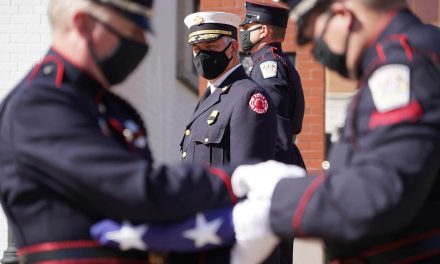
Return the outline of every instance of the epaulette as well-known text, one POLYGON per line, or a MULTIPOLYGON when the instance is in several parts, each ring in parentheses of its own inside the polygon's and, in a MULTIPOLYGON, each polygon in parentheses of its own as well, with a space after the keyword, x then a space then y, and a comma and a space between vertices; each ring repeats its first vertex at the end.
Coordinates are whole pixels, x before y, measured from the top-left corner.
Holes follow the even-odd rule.
MULTIPOLYGON (((389 61, 399 61, 406 60, 409 62, 413 61, 415 55, 420 55, 425 57, 432 61, 438 70, 440 71, 440 58, 433 52, 428 51, 415 46, 410 42, 406 34, 393 34, 386 37, 381 41, 375 44, 376 57, 369 64, 366 69, 366 73, 371 73, 379 66, 385 64, 389 61)), ((367 77, 370 74, 366 74, 367 77)))
POLYGON ((51 78, 57 88, 60 88, 63 80, 64 74, 64 65, 63 61, 59 58, 55 57, 56 56, 47 55, 42 61, 35 65, 30 74, 27 81, 30 83, 38 76, 42 76, 45 78, 51 78))

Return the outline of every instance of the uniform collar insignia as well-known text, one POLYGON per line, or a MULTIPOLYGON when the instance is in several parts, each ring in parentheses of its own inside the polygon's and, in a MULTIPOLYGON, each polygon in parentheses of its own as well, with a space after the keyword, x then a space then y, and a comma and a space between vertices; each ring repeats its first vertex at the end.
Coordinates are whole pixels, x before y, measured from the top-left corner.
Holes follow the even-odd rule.
POLYGON ((230 85, 223 87, 221 90, 221 94, 227 93, 229 90, 231 86, 232 85, 230 85))

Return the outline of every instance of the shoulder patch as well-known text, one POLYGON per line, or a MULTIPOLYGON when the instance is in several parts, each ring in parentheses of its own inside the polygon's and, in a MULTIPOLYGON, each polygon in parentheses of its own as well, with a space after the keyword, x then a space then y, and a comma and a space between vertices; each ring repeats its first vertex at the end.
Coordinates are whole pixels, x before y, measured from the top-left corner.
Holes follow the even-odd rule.
POLYGON ((252 95, 249 102, 249 106, 251 110, 259 114, 263 114, 267 112, 269 105, 268 107, 268 102, 265 96, 260 93, 256 93, 252 95))
POLYGON ((275 77, 277 76, 277 62, 275 61, 266 61, 260 65, 261 73, 262 71, 263 76, 265 79, 275 77))
POLYGON ((389 64, 391 65, 386 65, 379 68, 370 76, 368 83, 373 99, 376 108, 378 112, 386 112, 409 104, 410 100, 410 70, 408 66, 400 64, 389 64))

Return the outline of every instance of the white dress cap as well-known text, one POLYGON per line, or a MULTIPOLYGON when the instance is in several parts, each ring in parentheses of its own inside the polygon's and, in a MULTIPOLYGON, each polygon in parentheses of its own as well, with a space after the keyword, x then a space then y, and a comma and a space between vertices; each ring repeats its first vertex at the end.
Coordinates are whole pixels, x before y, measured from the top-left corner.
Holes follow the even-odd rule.
POLYGON ((240 23, 241 19, 238 15, 229 13, 221 12, 199 12, 188 15, 184 20, 185 25, 189 28, 189 44, 214 41, 222 36, 228 36, 237 39, 237 28, 240 23))

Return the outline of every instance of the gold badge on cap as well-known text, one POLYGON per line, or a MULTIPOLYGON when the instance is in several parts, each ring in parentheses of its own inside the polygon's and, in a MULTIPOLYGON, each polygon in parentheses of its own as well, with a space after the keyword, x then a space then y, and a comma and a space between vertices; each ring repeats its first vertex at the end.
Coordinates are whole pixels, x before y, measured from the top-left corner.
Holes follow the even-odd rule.
POLYGON ((208 125, 211 125, 215 123, 219 114, 219 111, 218 110, 214 110, 210 115, 207 121, 208 125))
POLYGON ((204 21, 204 20, 202 16, 195 16, 194 19, 194 21, 193 21, 195 25, 199 25, 205 22, 204 21))

